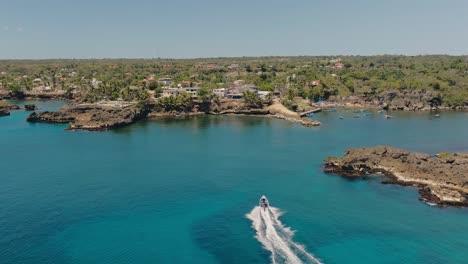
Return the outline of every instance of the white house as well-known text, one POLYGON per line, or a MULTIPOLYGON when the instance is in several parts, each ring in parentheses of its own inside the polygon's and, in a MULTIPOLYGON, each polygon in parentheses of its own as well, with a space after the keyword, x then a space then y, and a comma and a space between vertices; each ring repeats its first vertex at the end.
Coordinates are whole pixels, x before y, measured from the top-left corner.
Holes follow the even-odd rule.
POLYGON ((258 91, 257 94, 260 98, 264 99, 270 94, 272 93, 269 91, 258 91))
POLYGON ((163 88, 162 97, 177 96, 179 91, 179 89, 177 88, 165 87, 163 88))
POLYGON ((172 85, 173 81, 172 82, 172 78, 159 78, 158 81, 158 83, 163 85, 168 86, 172 85))
POLYGON ((220 88, 216 89, 213 89, 212 92, 215 96, 216 95, 221 98, 225 97, 226 91, 226 89, 224 88, 220 88))
POLYGON ((196 96, 197 95, 200 88, 198 87, 187 87, 183 89, 185 89, 185 93, 186 92, 192 95, 192 96, 196 96))

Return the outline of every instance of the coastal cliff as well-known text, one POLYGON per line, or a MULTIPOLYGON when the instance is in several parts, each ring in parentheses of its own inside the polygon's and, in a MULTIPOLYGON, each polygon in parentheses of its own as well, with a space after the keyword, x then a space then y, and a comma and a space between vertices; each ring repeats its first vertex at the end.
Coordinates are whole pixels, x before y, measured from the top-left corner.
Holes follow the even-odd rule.
POLYGON ((367 148, 356 148, 347 150, 344 154, 344 158, 334 157, 330 157, 325 160, 324 170, 328 173, 334 173, 351 178, 364 176, 370 174, 382 173, 389 178, 382 183, 417 186, 422 200, 431 203, 443 205, 468 206, 468 153, 442 153, 435 156, 419 153, 415 153, 391 147, 382 146, 367 148))
POLYGON ((48 112, 38 113, 34 112, 28 116, 27 121, 32 122, 61 123, 70 123, 69 130, 88 130, 95 131, 106 130, 126 126, 146 117, 149 111, 147 107, 135 104, 122 107, 116 107, 107 105, 89 104, 79 104, 77 105, 69 105, 62 108, 56 112, 48 112))

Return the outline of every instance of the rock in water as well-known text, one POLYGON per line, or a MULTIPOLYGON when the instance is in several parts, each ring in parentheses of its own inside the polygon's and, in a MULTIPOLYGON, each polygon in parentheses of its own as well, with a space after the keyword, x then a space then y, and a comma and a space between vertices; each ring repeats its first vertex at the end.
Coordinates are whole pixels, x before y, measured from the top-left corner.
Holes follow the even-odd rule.
POLYGON ((111 106, 95 104, 80 104, 66 106, 56 112, 49 112, 37 113, 33 112, 26 120, 30 122, 65 123, 70 123, 69 129, 74 130, 76 129, 97 131, 102 130, 106 130, 124 126, 131 124, 147 116, 148 110, 146 106, 142 106, 135 104, 131 104, 127 106, 118 108, 111 106))
POLYGON ((441 204, 463 206, 468 206, 468 153, 445 153, 435 157, 426 154, 418 153, 414 153, 400 149, 383 146, 376 147, 348 149, 343 158, 334 157, 330 157, 325 160, 325 171, 331 173, 336 173, 348 177, 359 177, 369 174, 382 173, 388 176, 390 179, 383 182, 403 185, 413 185, 418 187, 421 195, 421 199, 432 203, 441 204))
POLYGON ((36 105, 32 104, 27 104, 25 105, 24 106, 25 110, 28 111, 33 111, 38 109, 38 107, 36 105))

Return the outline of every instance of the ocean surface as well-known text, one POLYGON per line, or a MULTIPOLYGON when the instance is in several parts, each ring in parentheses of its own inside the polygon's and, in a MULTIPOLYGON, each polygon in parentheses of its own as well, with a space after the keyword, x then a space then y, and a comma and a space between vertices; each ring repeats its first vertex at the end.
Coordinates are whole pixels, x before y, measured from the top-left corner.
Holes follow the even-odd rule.
MULTIPOLYGON (((391 113, 395 118, 386 120, 380 113, 361 113, 358 119, 352 111, 322 112, 313 116, 324 124, 319 127, 307 128, 281 120, 253 117, 213 116, 185 119, 141 122, 126 128, 104 132, 65 131, 66 124, 32 124, 25 121, 28 112, 18 110, 0 120, 0 264, 57 263, 113 263, 326 263, 468 263, 468 209, 432 207, 419 201, 415 188, 380 184, 381 178, 353 180, 322 173, 323 159, 331 155, 341 155, 346 148, 384 144, 432 154, 443 151, 468 151, 468 114, 461 112, 442 112, 440 118, 433 118, 430 113, 391 113), (267 195, 273 208, 265 212, 255 207, 262 193, 267 195)), ((34 102, 45 110, 55 110, 65 102, 40 102, 34 102)))

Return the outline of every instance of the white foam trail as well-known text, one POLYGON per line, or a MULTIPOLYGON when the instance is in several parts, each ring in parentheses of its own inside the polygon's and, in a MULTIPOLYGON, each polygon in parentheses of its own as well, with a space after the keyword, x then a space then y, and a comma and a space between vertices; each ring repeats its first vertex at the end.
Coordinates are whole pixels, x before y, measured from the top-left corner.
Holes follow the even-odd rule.
POLYGON ((245 216, 252 221, 252 226, 256 231, 256 238, 271 254, 272 263, 286 263, 290 264, 305 263, 309 263, 322 264, 322 262, 306 251, 304 246, 293 241, 292 239, 294 232, 288 227, 284 226, 282 222, 278 219, 281 214, 279 209, 272 207, 267 208, 267 211, 257 205, 250 213, 245 216))

